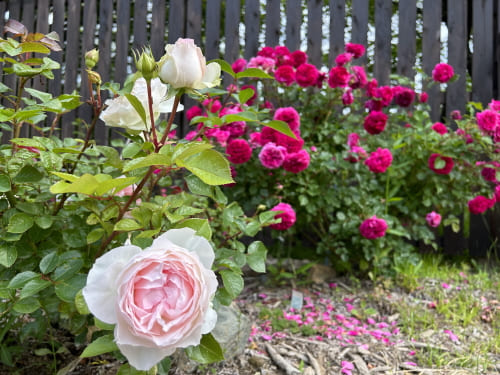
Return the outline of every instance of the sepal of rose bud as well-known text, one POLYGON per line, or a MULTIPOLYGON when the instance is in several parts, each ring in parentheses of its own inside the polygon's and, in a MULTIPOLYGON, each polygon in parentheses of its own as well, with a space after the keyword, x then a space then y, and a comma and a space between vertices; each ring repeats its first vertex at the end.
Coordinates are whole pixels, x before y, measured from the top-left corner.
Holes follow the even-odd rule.
POLYGON ((94 49, 87 51, 85 55, 85 64, 88 69, 91 69, 95 67, 99 60, 99 52, 98 50, 94 48, 94 49))
POLYGON ((134 53, 134 57, 135 63, 137 69, 147 81, 149 81, 157 76, 158 68, 157 63, 155 59, 152 54, 151 50, 145 48, 142 53, 134 53))
POLYGON ((88 78, 90 82, 94 84, 101 85, 102 81, 100 74, 96 72, 91 70, 87 70, 88 78))

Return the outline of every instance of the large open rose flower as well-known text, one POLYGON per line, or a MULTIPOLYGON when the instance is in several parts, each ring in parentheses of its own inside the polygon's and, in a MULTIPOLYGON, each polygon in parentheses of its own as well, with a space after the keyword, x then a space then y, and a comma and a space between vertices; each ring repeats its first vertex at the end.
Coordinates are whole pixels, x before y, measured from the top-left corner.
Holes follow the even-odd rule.
POLYGON ((206 60, 202 53, 200 48, 196 46, 193 39, 187 39, 179 38, 175 44, 168 44, 165 48, 166 54, 160 59, 159 77, 165 83, 169 84, 174 88, 179 88, 200 89, 217 86, 220 81, 221 68, 219 64, 214 62, 206 65, 206 60))
MULTIPOLYGON (((135 96, 141 103, 145 110, 147 121, 147 126, 142 120, 140 116, 129 101, 125 96, 119 96, 113 99, 107 99, 105 103, 108 107, 100 114, 100 119, 104 121, 106 125, 114 127, 120 127, 137 132, 150 130, 150 121, 146 80, 144 78, 140 78, 135 81, 131 94, 135 96)), ((173 103, 173 98, 167 100, 167 85, 164 84, 157 78, 151 80, 151 86, 153 102, 153 109, 155 121, 158 119, 161 113, 168 113, 172 111, 173 103)), ((177 110, 183 110, 182 104, 180 105, 177 110)))
POLYGON ((165 357, 173 353, 176 348, 183 348, 199 344, 202 335, 211 331, 216 323, 217 315, 210 305, 218 284, 216 277, 211 268, 214 258, 214 251, 206 239, 195 234, 195 230, 188 228, 170 230, 154 240, 151 246, 145 250, 133 245, 126 245, 113 249, 97 259, 89 274, 83 295, 92 314, 105 323, 116 324, 114 333, 116 344, 132 366, 139 370, 148 370, 165 357))

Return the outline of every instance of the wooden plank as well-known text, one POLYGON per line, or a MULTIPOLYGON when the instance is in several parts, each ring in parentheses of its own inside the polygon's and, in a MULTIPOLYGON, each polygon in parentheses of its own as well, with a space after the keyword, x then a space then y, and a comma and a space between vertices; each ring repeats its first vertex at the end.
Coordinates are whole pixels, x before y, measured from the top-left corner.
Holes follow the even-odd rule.
POLYGON ((27 28, 29 32, 35 32, 35 13, 34 15, 36 1, 34 0, 23 0, 21 9, 22 13, 21 21, 27 28))
POLYGON ((117 12, 116 25, 117 29, 116 38, 116 47, 115 68, 114 81, 123 84, 124 81, 128 73, 128 59, 131 54, 131 50, 129 44, 131 22, 130 15, 130 6, 131 8, 130 0, 121 0, 117 2, 117 12))
MULTIPOLYGON (((368 33, 369 11, 369 2, 365 0, 352 0, 352 12, 351 10, 352 18, 352 34, 350 42, 364 45, 366 48, 368 44, 367 39, 368 33)), ((367 64, 367 59, 366 54, 360 58, 356 60, 356 63, 363 64, 367 64)))
POLYGON ((493 43, 493 35, 494 31, 493 22, 493 0, 473 0, 473 13, 472 17, 473 23, 473 35, 474 51, 472 59, 472 100, 481 102, 486 105, 491 99, 493 95, 493 51, 495 47, 493 43))
POLYGON ((397 57, 397 70, 398 74, 414 79, 415 73, 414 68, 416 60, 416 17, 417 13, 416 0, 400 0, 399 5, 399 23, 397 57))
MULTIPOLYGON (((424 0, 423 13, 423 25, 422 48, 422 59, 424 72, 430 77, 436 64, 440 62, 440 39, 441 17, 441 0, 424 0)), ((434 121, 439 121, 441 116, 440 106, 442 101, 439 84, 432 87, 424 87, 424 89, 429 95, 429 102, 431 109, 431 119, 434 121)))
MULTIPOLYGON (((2 34, 2 36, 4 36, 3 32, 3 28, 5 24, 5 19, 4 19, 7 6, 7 2, 5 1, 1 1, 0 4, 0 31, 2 34)), ((8 142, 11 137, 11 136, 10 132, 2 130, 0 130, 0 144, 4 144, 8 143, 8 142)), ((4 81, 5 76, 3 75, 5 74, 0 74, 0 82, 4 81)), ((0 67, 1 68, 3 73, 3 63, 0 63, 0 67)), ((2 102, 2 106, 3 105, 7 104, 2 102)))
POLYGON ((291 51, 300 50, 301 39, 302 9, 301 0, 288 0, 286 3, 286 30, 285 28, 286 36, 285 44, 289 49, 291 51))
POLYGON ((46 35, 49 31, 49 10, 50 6, 49 4, 49 0, 38 0, 36 7, 36 25, 35 30, 46 35))
MULTIPOLYGON (((79 71, 79 64, 81 57, 80 52, 80 21, 81 3, 74 1, 72 2, 68 2, 67 15, 67 24, 66 43, 64 67, 65 65, 64 90, 65 93, 70 93, 77 88, 77 78, 79 71)), ((65 123, 61 130, 61 134, 62 138, 70 137, 74 137, 74 126, 72 122, 76 117, 76 112, 71 112, 65 115, 65 123)))
POLYGON ((169 12, 168 35, 168 43, 173 44, 179 38, 185 37, 185 28, 186 10, 184 4, 184 0, 170 0, 169 5, 169 12))
POLYGON ((141 49, 149 43, 148 39, 147 28, 147 0, 136 0, 131 4, 134 4, 133 9, 133 49, 141 49))
POLYGON ((375 52, 374 71, 375 77, 381 85, 386 85, 390 83, 390 77, 392 62, 391 39, 391 28, 392 6, 392 0, 375 0, 375 52))
POLYGON ((189 38, 194 39, 196 45, 200 46, 204 51, 201 41, 202 11, 202 7, 201 0, 186 0, 187 15, 186 24, 186 36, 189 38))
POLYGON ((330 0, 330 24, 329 51, 328 64, 329 66, 333 65, 336 56, 344 51, 345 33, 344 34, 345 26, 345 0, 330 0))
POLYGON ((453 66, 455 73, 459 75, 459 79, 453 83, 449 83, 446 95, 446 113, 447 117, 453 110, 458 110, 464 113, 466 107, 467 97, 466 86, 467 64, 468 37, 467 24, 467 0, 448 0, 447 14, 448 36, 448 61, 453 66))
MULTIPOLYGON (((153 0, 152 9, 151 37, 151 47, 153 55, 157 59, 164 55, 165 51, 165 44, 166 10, 165 1, 161 0, 153 0)), ((118 18, 118 22, 123 22, 118 18)), ((121 1, 117 2, 120 6, 121 1)), ((128 0, 126 3, 128 4, 128 0)))
POLYGON ((260 48, 259 40, 260 26, 260 4, 259 0, 245 0, 245 13, 244 17, 245 27, 245 47, 244 56, 247 60, 255 56, 260 48))
MULTIPOLYGON (((62 65, 63 61, 63 56, 65 45, 64 25, 65 15, 65 0, 53 0, 53 21, 51 31, 55 31, 58 35, 61 41, 61 46, 63 49, 63 51, 55 52, 51 53, 51 58, 55 61, 62 65)), ((61 94, 62 90, 62 76, 61 69, 54 70, 54 79, 50 80, 48 84, 49 91, 53 96, 57 96, 61 94)))
MULTIPOLYGON (((20 2, 16 1, 12 2, 9 2, 8 6, 9 14, 9 19, 13 19, 19 21, 20 21, 21 17, 21 11, 20 2)), ((17 92, 16 83, 16 79, 15 75, 9 75, 4 78, 4 83, 9 87, 15 92, 17 92)), ((13 35, 9 33, 5 35, 7 36, 11 36, 13 35)), ((2 32, 3 34, 3 29, 2 32)))
POLYGON ((240 57, 239 29, 240 11, 240 0, 233 0, 226 3, 225 26, 225 49, 224 58, 227 62, 231 63, 240 57))
POLYGON ((209 6, 206 7, 205 32, 205 55, 208 61, 209 60, 220 58, 220 40, 221 20, 221 0, 212 0, 209 6))
POLYGON ((323 39, 322 30, 322 0, 311 0, 307 2, 308 8, 307 41, 307 53, 309 57, 309 62, 314 65, 318 67, 322 66, 322 43, 323 39))
POLYGON ((280 44, 281 20, 281 12, 280 7, 281 3, 280 0, 267 0, 266 5, 266 17, 265 40, 266 46, 274 47, 280 44))
MULTIPOLYGON (((87 75, 84 71, 85 63, 84 61, 86 52, 99 47, 95 44, 96 34, 97 12, 96 0, 85 0, 83 10, 83 34, 81 35, 82 47, 82 56, 79 56, 82 67, 81 71, 82 77, 80 92, 83 101, 90 99, 90 88, 89 90, 87 75)), ((78 114, 79 118, 83 119, 86 123, 90 123, 92 121, 93 111, 89 104, 84 103, 78 109, 78 114)))

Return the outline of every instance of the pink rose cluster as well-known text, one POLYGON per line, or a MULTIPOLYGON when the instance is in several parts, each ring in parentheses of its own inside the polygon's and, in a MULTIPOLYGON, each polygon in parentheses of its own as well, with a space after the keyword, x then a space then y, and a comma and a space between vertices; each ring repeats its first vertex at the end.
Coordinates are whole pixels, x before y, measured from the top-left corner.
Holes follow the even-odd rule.
POLYGON ((270 210, 273 211, 279 211, 279 213, 275 215, 275 219, 281 219, 281 222, 269 225, 271 228, 277 230, 286 230, 293 226, 296 221, 296 214, 294 210, 290 204, 284 203, 279 203, 270 210))
POLYGON ((438 63, 434 68, 432 72, 432 77, 434 81, 441 83, 445 83, 449 81, 454 75, 454 71, 453 67, 448 64, 444 63, 438 63))
POLYGON ((385 236, 388 226, 384 219, 378 218, 375 215, 363 221, 360 226, 359 229, 362 236, 368 239, 374 239, 379 238, 385 236))

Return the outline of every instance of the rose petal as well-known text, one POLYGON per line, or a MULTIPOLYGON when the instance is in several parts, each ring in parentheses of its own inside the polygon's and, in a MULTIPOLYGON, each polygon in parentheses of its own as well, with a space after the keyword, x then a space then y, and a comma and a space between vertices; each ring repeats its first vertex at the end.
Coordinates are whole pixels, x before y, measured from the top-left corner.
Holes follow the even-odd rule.
POLYGON ((167 348, 151 347, 145 347, 130 345, 117 344, 119 348, 123 355, 127 358, 129 363, 136 369, 139 370, 146 371, 150 369, 164 358, 174 353, 175 349, 171 347, 167 348))
POLYGON ((116 284, 118 277, 124 266, 132 257, 141 252, 140 247, 129 245, 113 249, 97 259, 95 263, 89 272, 87 279, 87 283, 82 292, 89 309, 95 317, 104 322, 110 324, 114 324, 117 322, 115 308, 118 288, 116 284))

